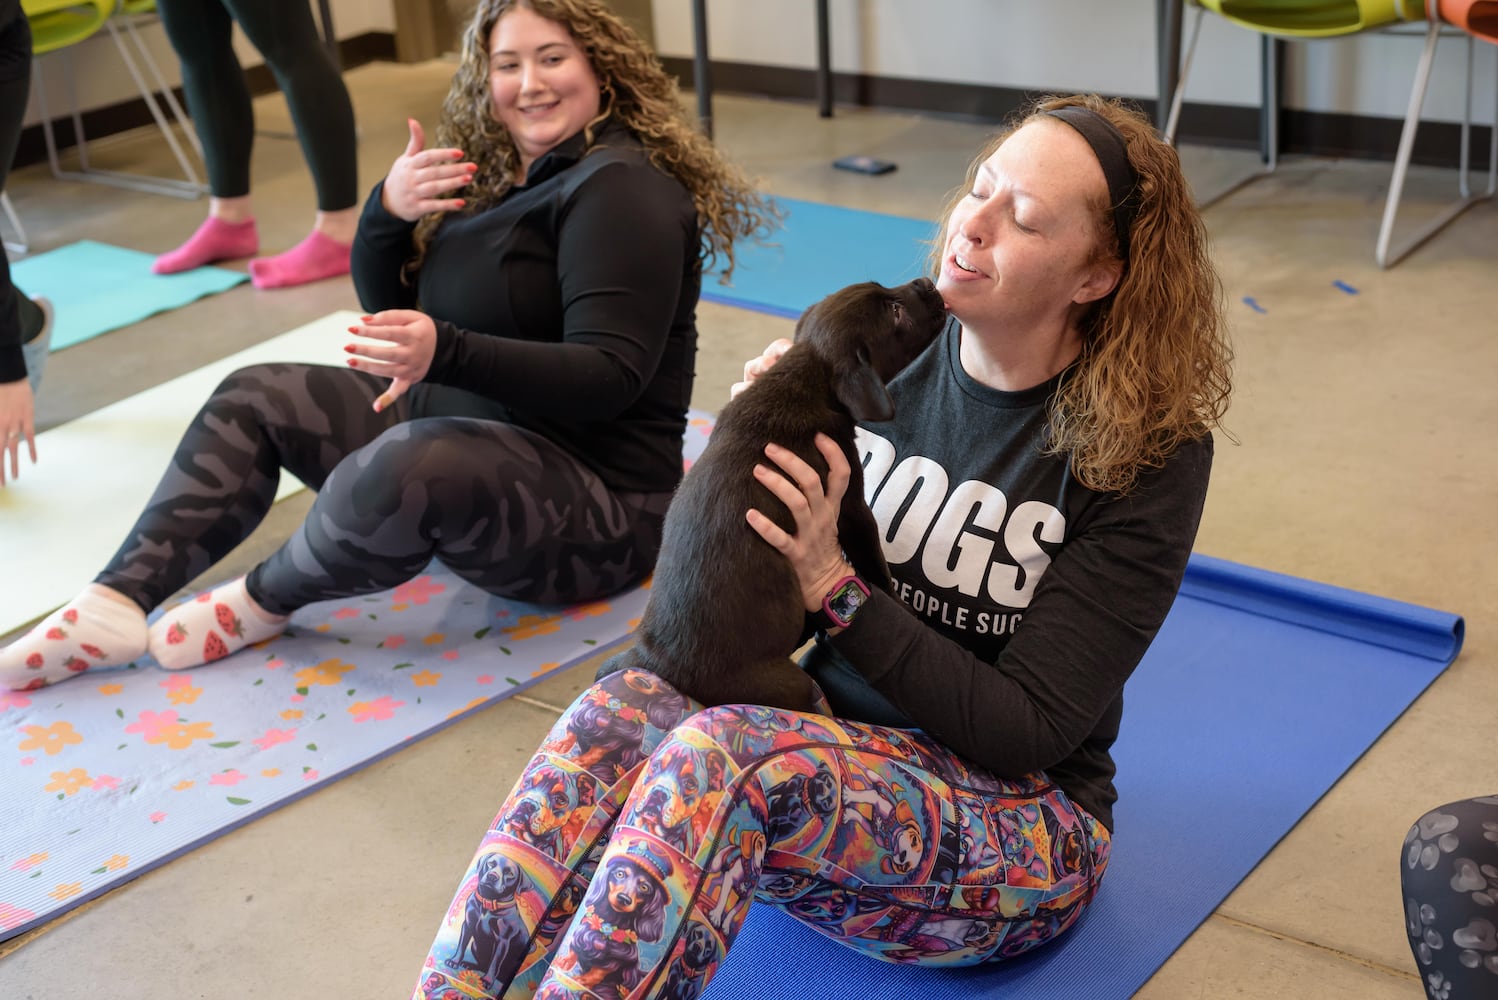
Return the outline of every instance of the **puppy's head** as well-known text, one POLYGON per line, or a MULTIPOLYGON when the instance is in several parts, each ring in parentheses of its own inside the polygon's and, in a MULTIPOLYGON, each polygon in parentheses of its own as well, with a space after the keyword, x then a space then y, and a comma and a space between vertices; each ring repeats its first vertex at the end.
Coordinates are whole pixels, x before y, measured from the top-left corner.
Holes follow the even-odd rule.
POLYGON ((885 385, 929 345, 947 321, 943 300, 930 280, 923 278, 889 289, 872 281, 848 286, 822 299, 805 312, 797 324, 794 341, 806 345, 833 368, 836 397, 857 420, 882 421, 894 417, 894 407, 885 385))

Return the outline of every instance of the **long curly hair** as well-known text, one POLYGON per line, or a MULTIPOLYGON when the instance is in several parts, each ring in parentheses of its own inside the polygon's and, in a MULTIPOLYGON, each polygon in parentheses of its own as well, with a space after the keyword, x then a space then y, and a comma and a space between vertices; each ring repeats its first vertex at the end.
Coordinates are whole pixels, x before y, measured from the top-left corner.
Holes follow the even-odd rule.
MULTIPOLYGON (((733 270, 735 241, 742 238, 763 238, 777 216, 767 199, 685 116, 676 83, 639 35, 599 0, 481 0, 463 35, 459 66, 452 81, 435 138, 435 145, 461 148, 478 169, 463 193, 467 212, 480 211, 497 203, 515 184, 521 160, 511 135, 493 114, 489 82, 489 44, 495 24, 507 13, 522 7, 565 28, 584 53, 603 89, 604 104, 599 116, 584 128, 587 145, 594 143, 594 129, 610 115, 625 124, 642 142, 653 164, 679 181, 691 194, 699 217, 700 255, 706 268, 720 267, 726 278, 733 270)), ((415 233, 416 256, 408 265, 408 273, 417 268, 445 214, 432 213, 418 222, 415 233)))
MULTIPOLYGON (((1092 95, 1039 98, 1023 109, 985 147, 968 168, 967 186, 953 193, 942 214, 941 234, 984 163, 1013 133, 1058 108, 1079 104, 1108 119, 1124 137, 1128 156, 1138 178, 1138 207, 1130 232, 1130 252, 1116 290, 1094 304, 1082 319, 1083 348, 1071 374, 1051 401, 1047 452, 1069 455, 1073 473, 1086 487, 1103 492, 1128 493, 1144 469, 1161 466, 1180 444, 1207 435, 1225 414, 1231 389, 1232 349, 1227 339, 1221 285, 1209 255, 1207 234, 1173 147, 1159 138, 1149 120, 1129 105, 1092 95)), ((1109 199, 1100 196, 1093 207, 1098 242, 1094 262, 1118 260, 1121 253, 1109 199)), ((939 267, 943 235, 939 236, 931 255, 939 267)))

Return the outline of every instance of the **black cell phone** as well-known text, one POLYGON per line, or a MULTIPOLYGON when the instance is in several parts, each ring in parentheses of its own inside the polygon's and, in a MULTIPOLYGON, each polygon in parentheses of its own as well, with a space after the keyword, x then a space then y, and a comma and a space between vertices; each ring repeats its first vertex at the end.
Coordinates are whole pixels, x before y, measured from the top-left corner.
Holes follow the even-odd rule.
POLYGON ((891 161, 879 159, 865 155, 852 155, 837 159, 832 163, 835 168, 873 175, 879 175, 891 172, 897 168, 897 164, 891 161))

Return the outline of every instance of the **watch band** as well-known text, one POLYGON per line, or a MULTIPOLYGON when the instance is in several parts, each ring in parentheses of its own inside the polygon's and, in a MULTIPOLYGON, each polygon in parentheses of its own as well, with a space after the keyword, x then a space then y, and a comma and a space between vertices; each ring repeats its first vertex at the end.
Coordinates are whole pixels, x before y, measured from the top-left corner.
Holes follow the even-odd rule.
POLYGON ((847 627, 852 623, 859 610, 869 601, 871 591, 867 584, 858 575, 848 575, 841 580, 825 595, 821 608, 812 613, 812 618, 817 627, 823 630, 847 627))

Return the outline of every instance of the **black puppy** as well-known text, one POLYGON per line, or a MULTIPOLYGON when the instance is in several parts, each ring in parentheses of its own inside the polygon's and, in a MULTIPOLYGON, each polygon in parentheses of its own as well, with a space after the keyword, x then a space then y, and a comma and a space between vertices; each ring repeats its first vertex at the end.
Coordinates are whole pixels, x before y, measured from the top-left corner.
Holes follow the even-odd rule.
POLYGON ((796 529, 789 509, 752 476, 753 465, 766 462, 764 447, 771 441, 795 452, 826 480, 827 464, 813 442, 820 431, 839 444, 853 472, 838 516, 839 541, 851 564, 871 586, 889 587, 889 573, 879 545, 877 526, 864 500, 861 465, 854 442, 855 420, 883 421, 893 417, 894 407, 885 385, 931 343, 946 321, 943 300, 929 280, 921 279, 892 289, 870 282, 845 287, 812 306, 798 321, 791 350, 721 411, 705 452, 684 478, 668 510, 652 590, 633 646, 603 664, 599 677, 630 666, 651 672, 705 705, 747 703, 810 711, 815 686, 789 657, 803 640, 806 617, 799 584, 790 563, 747 524, 745 511, 755 507, 790 533, 796 529))

